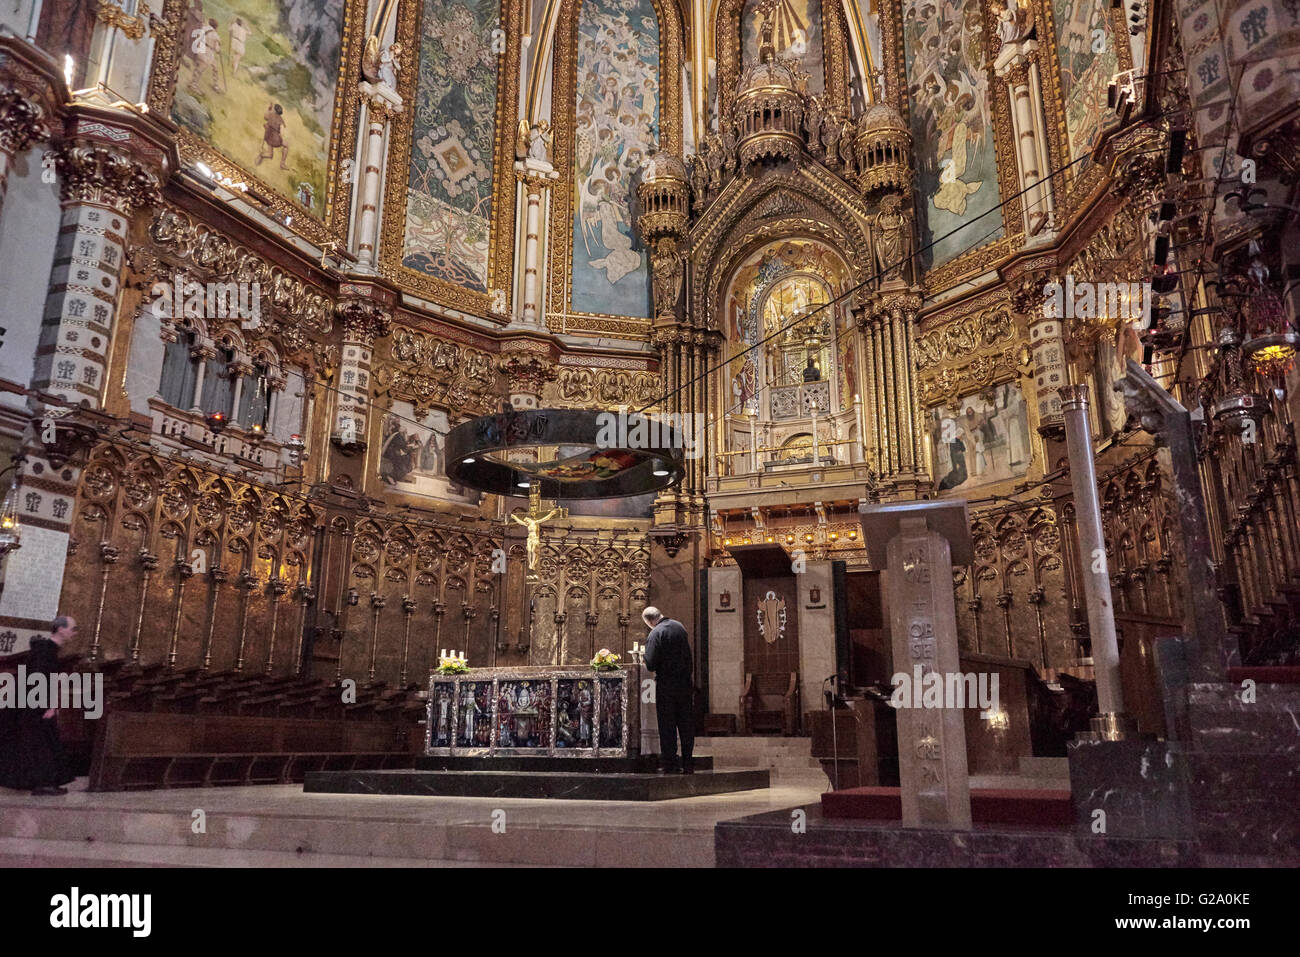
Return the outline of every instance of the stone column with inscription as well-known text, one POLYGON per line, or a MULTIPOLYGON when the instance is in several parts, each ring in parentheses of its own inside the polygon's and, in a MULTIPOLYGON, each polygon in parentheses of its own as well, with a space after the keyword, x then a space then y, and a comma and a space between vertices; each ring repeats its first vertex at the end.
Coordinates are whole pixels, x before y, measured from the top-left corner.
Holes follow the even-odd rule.
MULTIPOLYGON (((859 506, 871 566, 886 568, 894 667, 911 681, 915 674, 959 675, 960 665, 951 566, 972 561, 972 543, 965 501, 859 506)), ((897 727, 903 821, 904 826, 941 825, 970 828, 971 816, 963 708, 957 707, 924 707, 914 691, 911 707, 897 708, 897 727)))

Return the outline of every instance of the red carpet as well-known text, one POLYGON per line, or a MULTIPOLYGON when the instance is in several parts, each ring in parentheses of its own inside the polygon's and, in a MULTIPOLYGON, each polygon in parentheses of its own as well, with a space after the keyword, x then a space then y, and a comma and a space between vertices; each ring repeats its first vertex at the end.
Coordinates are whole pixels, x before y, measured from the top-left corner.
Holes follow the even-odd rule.
MULTIPOLYGON (((972 817, 974 823, 1040 826, 1071 826, 1076 822, 1070 793, 1066 790, 973 789, 971 793, 972 817)), ((829 818, 850 818, 880 820, 902 820, 900 789, 896 787, 861 787, 822 794, 823 814, 829 818)))

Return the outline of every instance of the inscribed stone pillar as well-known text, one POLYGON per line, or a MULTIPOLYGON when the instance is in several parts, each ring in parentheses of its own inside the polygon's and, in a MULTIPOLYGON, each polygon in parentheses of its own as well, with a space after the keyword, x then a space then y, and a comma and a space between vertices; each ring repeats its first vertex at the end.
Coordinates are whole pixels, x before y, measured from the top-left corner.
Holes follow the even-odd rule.
MULTIPOLYGON (((961 673, 952 580, 952 562, 970 563, 972 546, 965 501, 860 506, 862 524, 872 566, 886 568, 894 666, 911 680, 918 666, 922 676, 938 674, 948 686, 947 676, 961 673)), ((938 825, 971 827, 971 812, 963 709, 959 707, 926 707, 914 688, 912 706, 896 709, 903 824, 907 826, 938 825)), ((962 704, 945 700, 939 704, 962 704)))

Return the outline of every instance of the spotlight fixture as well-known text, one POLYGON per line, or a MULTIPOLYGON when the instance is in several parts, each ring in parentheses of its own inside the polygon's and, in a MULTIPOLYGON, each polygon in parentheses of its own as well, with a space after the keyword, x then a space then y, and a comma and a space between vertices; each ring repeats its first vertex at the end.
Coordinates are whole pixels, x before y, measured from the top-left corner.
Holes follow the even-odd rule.
POLYGON ((1166 235, 1157 235, 1155 239, 1154 258, 1154 262, 1156 266, 1162 267, 1167 264, 1170 245, 1170 238, 1166 235))
POLYGON ((1185 148, 1187 131, 1183 129, 1172 129, 1170 133, 1170 139, 1166 169, 1166 173, 1176 173, 1181 171, 1185 148))
POLYGON ((228 418, 224 413, 218 412, 210 412, 205 417, 205 421, 208 428, 213 433, 218 435, 222 433, 228 424, 228 418))
POLYGON ((787 534, 786 539, 787 544, 793 544, 795 540, 795 536, 791 533, 792 534, 787 534))

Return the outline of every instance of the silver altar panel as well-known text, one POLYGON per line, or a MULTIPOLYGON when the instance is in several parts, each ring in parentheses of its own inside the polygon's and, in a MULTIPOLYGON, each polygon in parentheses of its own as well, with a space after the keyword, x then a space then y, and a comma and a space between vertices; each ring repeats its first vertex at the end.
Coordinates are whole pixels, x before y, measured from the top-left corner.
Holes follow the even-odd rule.
POLYGON ((430 677, 425 751, 426 755, 463 756, 545 756, 570 758, 625 757, 639 753, 639 714, 632 711, 639 703, 639 696, 629 703, 628 696, 639 688, 639 667, 599 673, 588 669, 472 669, 462 676, 436 675, 430 677))

